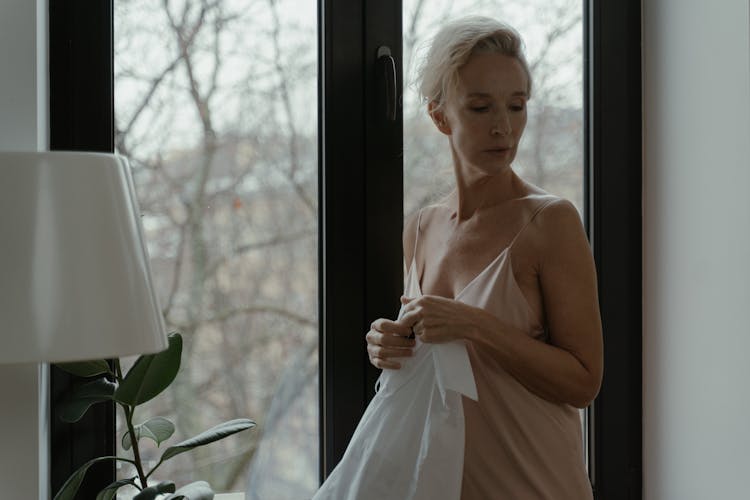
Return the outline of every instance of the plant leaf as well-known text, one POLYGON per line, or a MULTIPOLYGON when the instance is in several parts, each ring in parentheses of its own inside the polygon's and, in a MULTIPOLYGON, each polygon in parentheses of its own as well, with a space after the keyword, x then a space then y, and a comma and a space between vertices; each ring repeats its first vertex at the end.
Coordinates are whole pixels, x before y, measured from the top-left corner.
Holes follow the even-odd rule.
POLYGON ((213 491, 208 483, 204 481, 197 481, 182 487, 164 500, 179 500, 183 499, 190 500, 213 500, 214 496, 213 491))
POLYGON ((113 456, 106 456, 93 459, 83 465, 70 476, 63 485, 55 496, 53 500, 75 500, 79 488, 89 468, 95 463, 108 460, 117 460, 133 464, 133 461, 113 456))
POLYGON ((133 497, 133 500, 154 500, 158 495, 175 492, 175 484, 172 482, 162 482, 154 486, 148 487, 144 489, 139 493, 133 497))
POLYGON ((120 487, 127 485, 135 485, 135 478, 128 479, 124 479, 113 482, 98 493, 96 500, 111 500, 115 499, 117 491, 120 487))
POLYGON ((160 353, 140 356, 131 368, 118 388, 114 395, 115 400, 124 404, 134 406, 141 404, 155 397, 170 385, 176 376, 180 366, 182 347, 182 338, 178 332, 168 336, 169 347, 160 353))
MULTIPOLYGON (((163 417, 154 417, 141 424, 134 426, 134 431, 136 440, 146 437, 151 439, 156 442, 157 446, 172 436, 175 430, 174 423, 163 417)), ((129 430, 123 436, 122 441, 122 445, 125 450, 129 450, 132 446, 132 442, 129 430)))
POLYGON ((60 418, 64 421, 70 423, 77 422, 86 412, 91 405, 100 402, 110 400, 118 385, 108 380, 106 377, 102 377, 84 384, 74 389, 68 400, 61 405, 60 418))
POLYGON ((255 427, 256 423, 248 419, 236 419, 218 425, 196 436, 168 448, 166 450, 162 456, 160 462, 165 461, 177 455, 197 447, 205 445, 224 438, 230 435, 255 427))
POLYGON ((110 373, 110 369, 109 366, 105 360, 92 360, 94 361, 89 361, 65 363, 59 363, 54 365, 64 371, 80 377, 92 377, 98 375, 110 373))

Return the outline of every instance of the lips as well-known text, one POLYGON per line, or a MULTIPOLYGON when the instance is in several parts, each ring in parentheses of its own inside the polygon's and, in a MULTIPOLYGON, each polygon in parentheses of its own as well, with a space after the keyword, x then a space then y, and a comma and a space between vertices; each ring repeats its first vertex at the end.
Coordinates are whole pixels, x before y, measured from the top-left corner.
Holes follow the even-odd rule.
POLYGON ((497 146, 499 147, 490 148, 485 150, 486 152, 495 153, 503 153, 509 151, 511 148, 511 146, 497 146))

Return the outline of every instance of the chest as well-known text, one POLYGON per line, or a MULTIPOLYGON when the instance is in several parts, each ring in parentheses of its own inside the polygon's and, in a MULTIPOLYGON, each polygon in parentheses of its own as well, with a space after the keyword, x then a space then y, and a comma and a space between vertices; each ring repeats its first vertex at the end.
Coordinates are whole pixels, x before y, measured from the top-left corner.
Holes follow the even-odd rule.
POLYGON ((507 272, 511 273, 515 283, 539 324, 544 324, 543 296, 540 284, 538 265, 539 255, 532 245, 520 238, 513 240, 520 228, 511 222, 504 231, 497 232, 497 224, 457 231, 446 228, 430 227, 416 251, 416 271, 422 293, 457 299, 468 287, 481 286, 483 277, 496 269, 498 265, 508 266, 507 272))

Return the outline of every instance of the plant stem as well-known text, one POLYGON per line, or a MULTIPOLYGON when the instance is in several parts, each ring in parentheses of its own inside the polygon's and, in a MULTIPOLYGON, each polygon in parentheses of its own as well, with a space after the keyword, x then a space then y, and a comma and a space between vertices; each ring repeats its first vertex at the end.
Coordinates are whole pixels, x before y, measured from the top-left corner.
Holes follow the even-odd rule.
MULTIPOLYGON (((132 420, 133 418, 135 407, 121 403, 119 403, 122 407, 125 415, 127 428, 130 435, 134 459, 134 464, 138 474, 142 490, 148 487, 147 481, 149 477, 144 472, 140 455, 139 444, 134 429, 132 420)), ((114 361, 115 374, 118 382, 121 383, 123 380, 122 372, 119 359, 115 358, 114 361)))
POLYGON ((120 383, 124 380, 123 379, 122 372, 120 364, 119 358, 114 358, 114 363, 115 373, 113 374, 119 384, 120 383))
POLYGON ((158 463, 154 466, 146 476, 146 478, 150 477, 164 461, 164 460, 165 459, 161 458, 158 463))
POLYGON ((134 411, 134 407, 129 407, 131 406, 121 404, 125 414, 127 427, 130 434, 135 466, 140 480, 141 486, 144 489, 148 487, 147 480, 148 476, 144 472, 141 460, 138 440, 135 433, 132 419, 134 411))

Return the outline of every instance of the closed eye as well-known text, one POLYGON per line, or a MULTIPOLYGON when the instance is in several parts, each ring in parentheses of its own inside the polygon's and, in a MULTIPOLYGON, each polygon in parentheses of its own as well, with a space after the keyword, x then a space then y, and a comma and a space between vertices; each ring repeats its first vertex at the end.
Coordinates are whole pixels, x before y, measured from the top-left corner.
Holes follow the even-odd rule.
POLYGON ((481 113, 486 111, 489 110, 489 106, 474 106, 476 107, 471 107, 471 109, 472 111, 481 113))

